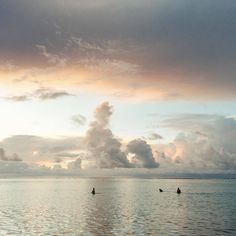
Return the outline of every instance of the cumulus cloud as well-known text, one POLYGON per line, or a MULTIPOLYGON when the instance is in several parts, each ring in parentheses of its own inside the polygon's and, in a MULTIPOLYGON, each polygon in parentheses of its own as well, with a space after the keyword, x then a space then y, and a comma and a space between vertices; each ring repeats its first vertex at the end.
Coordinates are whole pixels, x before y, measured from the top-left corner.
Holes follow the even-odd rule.
POLYGON ((113 107, 107 102, 103 102, 95 111, 95 121, 92 122, 88 131, 87 131, 85 139, 87 143, 87 147, 90 154, 89 158, 95 161, 97 167, 104 168, 156 168, 160 166, 154 159, 151 147, 146 141, 139 139, 133 140, 127 144, 126 150, 122 150, 122 145, 121 140, 115 137, 111 130, 108 126, 110 117, 113 113, 113 107), (132 159, 130 162, 128 157, 131 153, 132 159))
POLYGON ((60 175, 72 174, 80 174, 84 167, 100 169, 147 168, 145 169, 171 170, 178 169, 184 172, 212 171, 222 170, 223 171, 236 171, 236 148, 235 144, 236 134, 236 123, 235 119, 217 115, 201 114, 184 114, 177 116, 170 117, 164 123, 166 127, 174 128, 180 132, 173 141, 168 143, 160 142, 154 142, 160 139, 159 134, 154 133, 151 144, 144 140, 139 138, 133 139, 127 143, 116 137, 109 126, 110 119, 115 110, 108 102, 104 102, 95 109, 94 118, 84 136, 72 137, 49 138, 29 135, 16 135, 3 139, 0 143, 0 170, 4 173, 10 172, 15 173, 62 174, 60 175), (18 155, 24 159, 22 162, 18 155))
MULTIPOLYGON (((169 166, 177 166, 185 171, 197 169, 203 169, 207 170, 211 169, 216 170, 218 169, 223 170, 236 170, 236 150, 234 142, 236 135, 236 121, 232 118, 206 115, 206 118, 210 118, 207 123, 205 119, 199 120, 199 115, 192 115, 191 120, 196 126, 192 126, 189 122, 189 118, 187 120, 184 132, 179 134, 172 143, 158 145, 158 158, 161 164, 166 165, 168 161, 169 166), (194 129, 197 125, 198 130, 194 129), (192 118, 195 117, 195 120, 192 118)), ((179 119, 177 117, 175 127, 179 129, 183 127, 184 121, 183 119, 181 123, 178 123, 179 119)))
POLYGON ((159 167, 159 165, 155 160, 153 156, 152 150, 150 145, 145 141, 140 139, 135 139, 137 140, 133 140, 127 144, 127 152, 135 155, 133 156, 132 157, 132 162, 136 167, 151 168, 155 168, 159 167))
POLYGON ((68 138, 58 138, 53 139, 36 136, 22 135, 17 135, 5 139, 0 142, 0 146, 5 148, 0 148, 0 167, 1 175, 23 175, 27 176, 36 175, 69 175, 80 174, 79 170, 81 169, 81 159, 77 157, 82 155, 75 153, 75 149, 78 152, 82 150, 83 143, 82 138, 78 137, 68 138), (21 156, 24 156, 24 160, 23 160, 15 153, 20 153, 21 156), (6 155, 5 149, 6 150, 11 154, 6 155))
POLYGON ((15 135, 4 139, 0 142, 0 146, 6 150, 12 153, 17 153, 24 157, 24 161, 33 163, 46 162, 53 162, 54 159, 58 157, 59 158, 74 158, 78 156, 78 154, 75 155, 74 152, 83 151, 84 141, 82 137, 69 137, 51 138, 47 138, 38 136, 28 135, 15 135))
POLYGON ((19 158, 17 154, 15 153, 11 156, 6 156, 5 151, 3 148, 0 148, 0 160, 3 161, 19 162, 23 161, 21 160, 23 159, 19 158))
POLYGON ((94 114, 95 120, 91 123, 89 128, 86 134, 85 141, 87 145, 87 149, 90 154, 89 158, 95 161, 97 167, 104 168, 113 168, 117 167, 126 168, 131 166, 126 156, 125 152, 121 150, 122 143, 116 138, 114 136, 112 132, 108 127, 110 117, 113 113, 113 109, 108 102, 104 102, 96 109, 94 114))
MULTIPOLYGON (((94 116, 95 119, 90 124, 85 136, 77 137, 46 138, 44 137, 28 135, 17 135, 6 138, 1 141, 0 144, 5 150, 9 150, 13 153, 20 153, 20 155, 24 156, 25 163, 30 163, 36 165, 44 166, 48 168, 53 168, 53 170, 62 173, 66 172, 64 169, 66 165, 69 172, 75 172, 80 169, 83 164, 88 167, 103 168, 103 169, 114 168, 156 168, 160 165, 155 161, 150 145, 145 141, 137 139, 132 141, 127 145, 117 138, 109 127, 110 118, 114 111, 112 106, 108 102, 104 102, 95 109, 94 116), (128 155, 132 155, 132 161, 129 161, 128 155)), ((2 148, 0 157, 2 160, 17 161, 17 156, 6 156, 4 151, 2 148)))

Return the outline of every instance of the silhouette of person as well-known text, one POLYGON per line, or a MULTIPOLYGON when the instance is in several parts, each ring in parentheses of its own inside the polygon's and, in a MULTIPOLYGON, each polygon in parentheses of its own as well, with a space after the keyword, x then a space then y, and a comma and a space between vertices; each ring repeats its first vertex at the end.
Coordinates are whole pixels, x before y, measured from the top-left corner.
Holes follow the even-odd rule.
POLYGON ((181 192, 180 188, 177 188, 177 194, 180 194, 181 192))
POLYGON ((163 190, 161 189, 159 189, 159 192, 163 192, 163 190))
POLYGON ((93 188, 91 193, 94 195, 95 193, 95 188, 93 188))

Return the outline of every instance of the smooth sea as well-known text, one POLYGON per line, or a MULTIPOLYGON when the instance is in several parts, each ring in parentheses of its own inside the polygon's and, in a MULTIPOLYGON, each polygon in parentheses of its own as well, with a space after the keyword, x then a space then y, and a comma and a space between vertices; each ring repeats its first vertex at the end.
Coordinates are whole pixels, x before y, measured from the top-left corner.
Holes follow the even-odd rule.
POLYGON ((39 236, 74 235, 116 236, 147 235, 184 235, 188 236, 195 235, 236 235, 236 179, 208 179, 204 180, 194 179, 142 179, 120 178, 64 178, 56 179, 0 179, 0 235, 20 235, 27 236, 35 235, 39 236), (176 194, 177 186, 183 191, 180 195, 176 194), (95 187, 97 194, 93 195, 89 192, 95 187), (158 192, 160 188, 164 189, 162 193, 158 192))

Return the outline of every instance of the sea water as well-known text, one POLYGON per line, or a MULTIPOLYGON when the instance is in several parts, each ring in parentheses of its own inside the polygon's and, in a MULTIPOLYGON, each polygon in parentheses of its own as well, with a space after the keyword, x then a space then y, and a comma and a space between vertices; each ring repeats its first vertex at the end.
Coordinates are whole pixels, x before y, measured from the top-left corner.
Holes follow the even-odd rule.
POLYGON ((80 179, 67 178, 63 179, 0 179, 0 235, 91 235, 105 236, 122 235, 202 235, 236 235, 236 180, 226 179, 222 180, 166 179, 132 179, 100 178, 80 179), (179 196, 176 192, 177 186, 183 191, 179 196), (92 195, 91 190, 95 186, 97 194, 92 195), (158 192, 160 188, 164 189, 162 193, 158 192))

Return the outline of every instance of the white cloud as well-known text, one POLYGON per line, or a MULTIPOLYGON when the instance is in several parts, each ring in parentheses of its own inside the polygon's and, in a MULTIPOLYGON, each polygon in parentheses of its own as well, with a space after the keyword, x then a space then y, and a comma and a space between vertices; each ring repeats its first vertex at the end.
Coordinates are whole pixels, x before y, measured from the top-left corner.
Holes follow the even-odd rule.
POLYGON ((221 116, 213 116, 206 115, 207 120, 205 119, 199 119, 199 115, 191 115, 191 122, 187 118, 185 124, 185 119, 180 120, 178 116, 175 123, 174 117, 171 121, 170 126, 180 129, 184 127, 185 133, 180 133, 171 144, 158 144, 158 157, 161 164, 166 165, 168 161, 171 167, 176 166, 186 171, 191 170, 203 169, 206 170, 236 170, 236 148, 234 142, 236 138, 236 121, 232 118, 228 118, 221 116))
POLYGON ((104 102, 95 109, 94 115, 95 119, 90 124, 85 136, 76 137, 47 138, 38 136, 22 135, 16 135, 5 139, 0 142, 0 162, 3 173, 12 172, 19 172, 31 174, 35 173, 42 174, 80 174, 85 170, 81 170, 81 166, 86 168, 109 169, 121 169, 125 168, 134 169, 140 168, 164 170, 180 170, 184 172, 215 171, 236 171, 236 148, 235 144, 236 136, 236 123, 235 119, 214 115, 188 115, 185 120, 183 115, 170 119, 165 124, 174 127, 178 130, 183 130, 172 142, 168 143, 163 142, 155 144, 155 140, 159 138, 158 134, 154 133, 155 138, 150 145, 147 141, 137 138, 125 143, 116 137, 109 126, 110 119, 113 112, 113 108, 108 102, 104 102))

